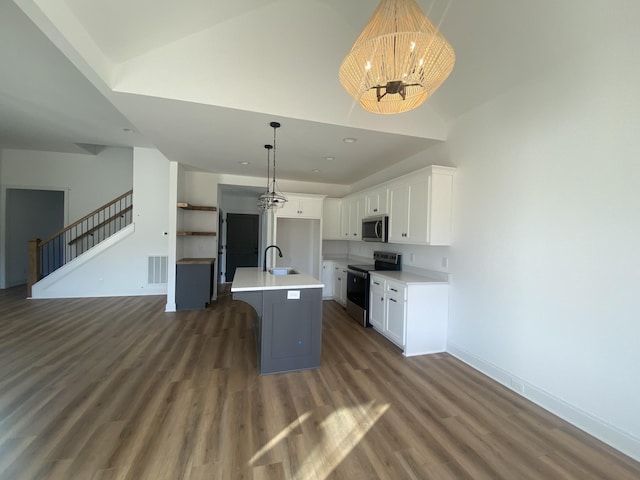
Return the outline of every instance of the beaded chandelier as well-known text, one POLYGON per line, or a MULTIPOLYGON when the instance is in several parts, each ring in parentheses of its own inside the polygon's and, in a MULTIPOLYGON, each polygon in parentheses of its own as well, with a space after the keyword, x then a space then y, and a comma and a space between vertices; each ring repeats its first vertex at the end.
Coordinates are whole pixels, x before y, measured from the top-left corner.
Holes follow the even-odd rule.
POLYGON ((412 110, 420 105, 431 96, 450 74, 455 64, 455 54, 452 47, 423 12, 414 0, 382 0, 341 65, 339 71, 339 80, 343 87, 368 112, 383 114, 393 114, 412 110))

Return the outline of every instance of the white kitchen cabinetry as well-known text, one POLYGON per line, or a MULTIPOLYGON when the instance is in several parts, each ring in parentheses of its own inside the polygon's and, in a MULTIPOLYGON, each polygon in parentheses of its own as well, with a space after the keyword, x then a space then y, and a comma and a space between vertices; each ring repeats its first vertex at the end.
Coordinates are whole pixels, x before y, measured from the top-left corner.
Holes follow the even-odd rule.
POLYGON ((388 186, 382 186, 365 192, 365 212, 363 217, 365 217, 388 214, 388 186))
POLYGON ((385 294, 384 327, 386 336, 397 345, 403 348, 405 344, 406 308, 406 288, 404 285, 386 280, 385 294))
POLYGON ((374 273, 370 274, 370 320, 375 330, 403 349, 404 355, 409 356, 440 352, 446 351, 446 343, 448 308, 448 284, 443 282, 423 281, 401 272, 393 272, 392 277, 411 277, 411 281, 391 279, 382 274, 374 273))
POLYGON ((322 261, 322 282, 324 286, 323 289, 323 299, 333 299, 334 270, 334 263, 331 261, 322 261))
POLYGON ((337 302, 343 306, 346 306, 346 299, 347 277, 347 270, 346 265, 334 262, 333 266, 334 272, 333 295, 333 299, 337 302))
POLYGON ((357 195, 343 199, 341 212, 341 227, 342 233, 341 238, 347 240, 361 240, 362 219, 365 211, 365 197, 362 195, 357 195))
POLYGON ((371 278, 370 283, 370 296, 369 321, 375 329, 381 332, 384 330, 385 308, 384 300, 385 290, 384 280, 371 278))
POLYGON ((449 245, 451 240, 451 221, 453 177, 455 169, 446 167, 432 166, 396 180, 389 184, 389 243, 397 243, 435 245, 449 245))
POLYGON ((343 238, 341 234, 341 200, 336 198, 325 198, 323 202, 323 240, 342 240, 343 238))
POLYGON ((350 214, 351 198, 347 197, 342 199, 341 210, 340 219, 341 217, 341 239, 346 240, 350 240, 350 214))
POLYGON ((282 208, 276 210, 277 217, 284 218, 309 218, 322 219, 323 203, 324 196, 285 193, 287 201, 282 208))

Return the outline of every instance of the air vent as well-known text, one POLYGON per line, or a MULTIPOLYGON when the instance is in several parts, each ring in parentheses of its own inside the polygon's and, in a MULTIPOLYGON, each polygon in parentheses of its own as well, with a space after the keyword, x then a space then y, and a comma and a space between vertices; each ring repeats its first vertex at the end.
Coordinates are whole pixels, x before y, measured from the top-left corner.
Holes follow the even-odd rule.
POLYGON ((168 256, 148 256, 148 284, 167 284, 168 268, 168 256))

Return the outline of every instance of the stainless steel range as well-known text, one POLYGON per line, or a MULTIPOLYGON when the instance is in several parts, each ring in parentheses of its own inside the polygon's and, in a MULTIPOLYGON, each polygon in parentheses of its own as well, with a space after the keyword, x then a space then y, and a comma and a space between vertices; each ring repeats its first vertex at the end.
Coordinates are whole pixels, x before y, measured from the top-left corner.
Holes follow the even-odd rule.
POLYGON ((373 256, 374 264, 368 265, 348 265, 347 278, 347 292, 346 309, 348 314, 365 327, 371 327, 368 316, 369 300, 369 271, 401 271, 401 254, 397 253, 380 251, 375 251, 373 256))

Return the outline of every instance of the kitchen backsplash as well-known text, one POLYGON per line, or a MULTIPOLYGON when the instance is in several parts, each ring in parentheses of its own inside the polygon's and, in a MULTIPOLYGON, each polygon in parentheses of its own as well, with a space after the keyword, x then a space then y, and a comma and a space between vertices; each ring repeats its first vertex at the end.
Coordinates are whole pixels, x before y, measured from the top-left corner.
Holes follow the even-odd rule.
POLYGON ((383 250, 401 253, 402 257, 403 270, 411 271, 410 267, 448 273, 450 272, 449 265, 449 257, 450 247, 444 246, 430 246, 404 245, 388 243, 349 242, 349 255, 368 257, 372 257, 375 250, 383 250))

